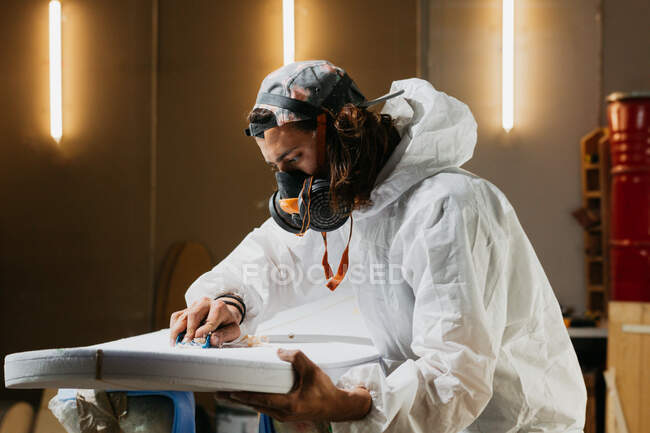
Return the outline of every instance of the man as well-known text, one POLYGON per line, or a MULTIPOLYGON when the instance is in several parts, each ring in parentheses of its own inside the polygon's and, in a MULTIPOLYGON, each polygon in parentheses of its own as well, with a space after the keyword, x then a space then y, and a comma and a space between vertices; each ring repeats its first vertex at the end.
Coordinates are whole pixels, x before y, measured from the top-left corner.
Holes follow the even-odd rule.
POLYGON ((270 200, 271 219, 255 230, 222 262, 194 282, 185 296, 190 307, 172 315, 172 338, 187 328, 186 339, 209 337, 215 345, 253 333, 258 323, 281 309, 309 301, 342 283, 354 287, 359 307, 385 365, 353 367, 335 384, 300 352, 279 352, 279 357, 292 363, 297 374, 296 387, 287 395, 234 393, 223 396, 250 406, 280 421, 302 420, 331 422, 335 432, 459 432, 510 432, 519 431, 577 432, 583 429, 586 394, 579 367, 553 291, 510 203, 494 185, 458 167, 471 158, 476 140, 476 124, 467 106, 417 78, 394 82, 382 114, 373 113, 361 92, 342 69, 320 60, 290 64, 268 75, 263 82, 246 132, 254 137, 265 160, 276 170, 279 190, 270 200), (329 268, 327 249, 343 253, 336 274, 329 268), (383 278, 363 279, 378 267, 388 270, 383 278), (314 264, 325 268, 321 278, 312 278, 314 264))

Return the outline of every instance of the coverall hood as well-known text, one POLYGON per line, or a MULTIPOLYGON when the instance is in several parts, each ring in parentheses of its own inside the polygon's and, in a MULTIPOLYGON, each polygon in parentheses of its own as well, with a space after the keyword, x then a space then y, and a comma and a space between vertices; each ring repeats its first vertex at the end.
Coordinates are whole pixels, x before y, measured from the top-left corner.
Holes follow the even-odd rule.
POLYGON ((393 82, 389 93, 405 90, 402 95, 386 102, 382 113, 391 115, 401 137, 401 141, 379 174, 375 187, 371 194, 373 205, 354 213, 356 218, 363 218, 376 214, 407 190, 424 179, 450 167, 460 167, 472 157, 477 138, 477 124, 468 106, 455 98, 437 90, 428 82, 421 79, 413 78, 393 82))

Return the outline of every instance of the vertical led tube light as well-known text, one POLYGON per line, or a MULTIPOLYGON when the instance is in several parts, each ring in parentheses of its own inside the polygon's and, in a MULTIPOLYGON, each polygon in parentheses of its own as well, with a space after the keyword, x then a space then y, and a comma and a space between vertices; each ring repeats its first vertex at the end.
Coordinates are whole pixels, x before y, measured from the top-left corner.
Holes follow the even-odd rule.
POLYGON ((61 42, 61 3, 57 0, 51 0, 49 4, 49 61, 50 95, 50 131, 51 135, 58 144, 62 136, 62 85, 61 42))
POLYGON ((284 53, 284 64, 286 65, 295 61, 294 23, 294 0, 283 0, 283 4, 282 8, 283 12, 283 31, 284 53))
POLYGON ((514 127, 514 0, 503 0, 502 35, 502 126, 507 133, 514 127))

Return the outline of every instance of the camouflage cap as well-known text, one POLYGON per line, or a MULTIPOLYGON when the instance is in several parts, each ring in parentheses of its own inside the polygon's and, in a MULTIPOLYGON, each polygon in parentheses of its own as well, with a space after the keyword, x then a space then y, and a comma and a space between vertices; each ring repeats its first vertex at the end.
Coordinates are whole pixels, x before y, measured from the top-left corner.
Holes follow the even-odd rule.
POLYGON ((253 123, 245 130, 246 135, 262 137, 265 130, 291 122, 314 118, 323 111, 328 111, 333 114, 338 113, 345 104, 350 103, 360 106, 367 106, 398 95, 392 95, 368 102, 356 85, 344 70, 324 60, 311 60, 291 63, 280 68, 266 76, 261 85, 253 108, 264 108, 270 110, 275 117, 265 124, 253 123))

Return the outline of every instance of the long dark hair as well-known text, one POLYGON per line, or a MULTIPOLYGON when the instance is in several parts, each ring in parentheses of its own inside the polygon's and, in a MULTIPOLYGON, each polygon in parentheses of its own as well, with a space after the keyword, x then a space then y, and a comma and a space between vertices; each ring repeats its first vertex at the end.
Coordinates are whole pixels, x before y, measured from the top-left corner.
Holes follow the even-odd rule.
MULTIPOLYGON (((347 103, 337 114, 327 113, 327 125, 326 142, 329 171, 331 204, 333 209, 359 209, 371 204, 370 195, 380 171, 399 142, 400 138, 390 115, 378 113, 347 103)), ((257 108, 250 112, 247 119, 249 123, 266 123, 274 115, 269 109, 257 108)), ((312 131, 316 129, 316 119, 291 122, 292 126, 303 130, 312 131)))

